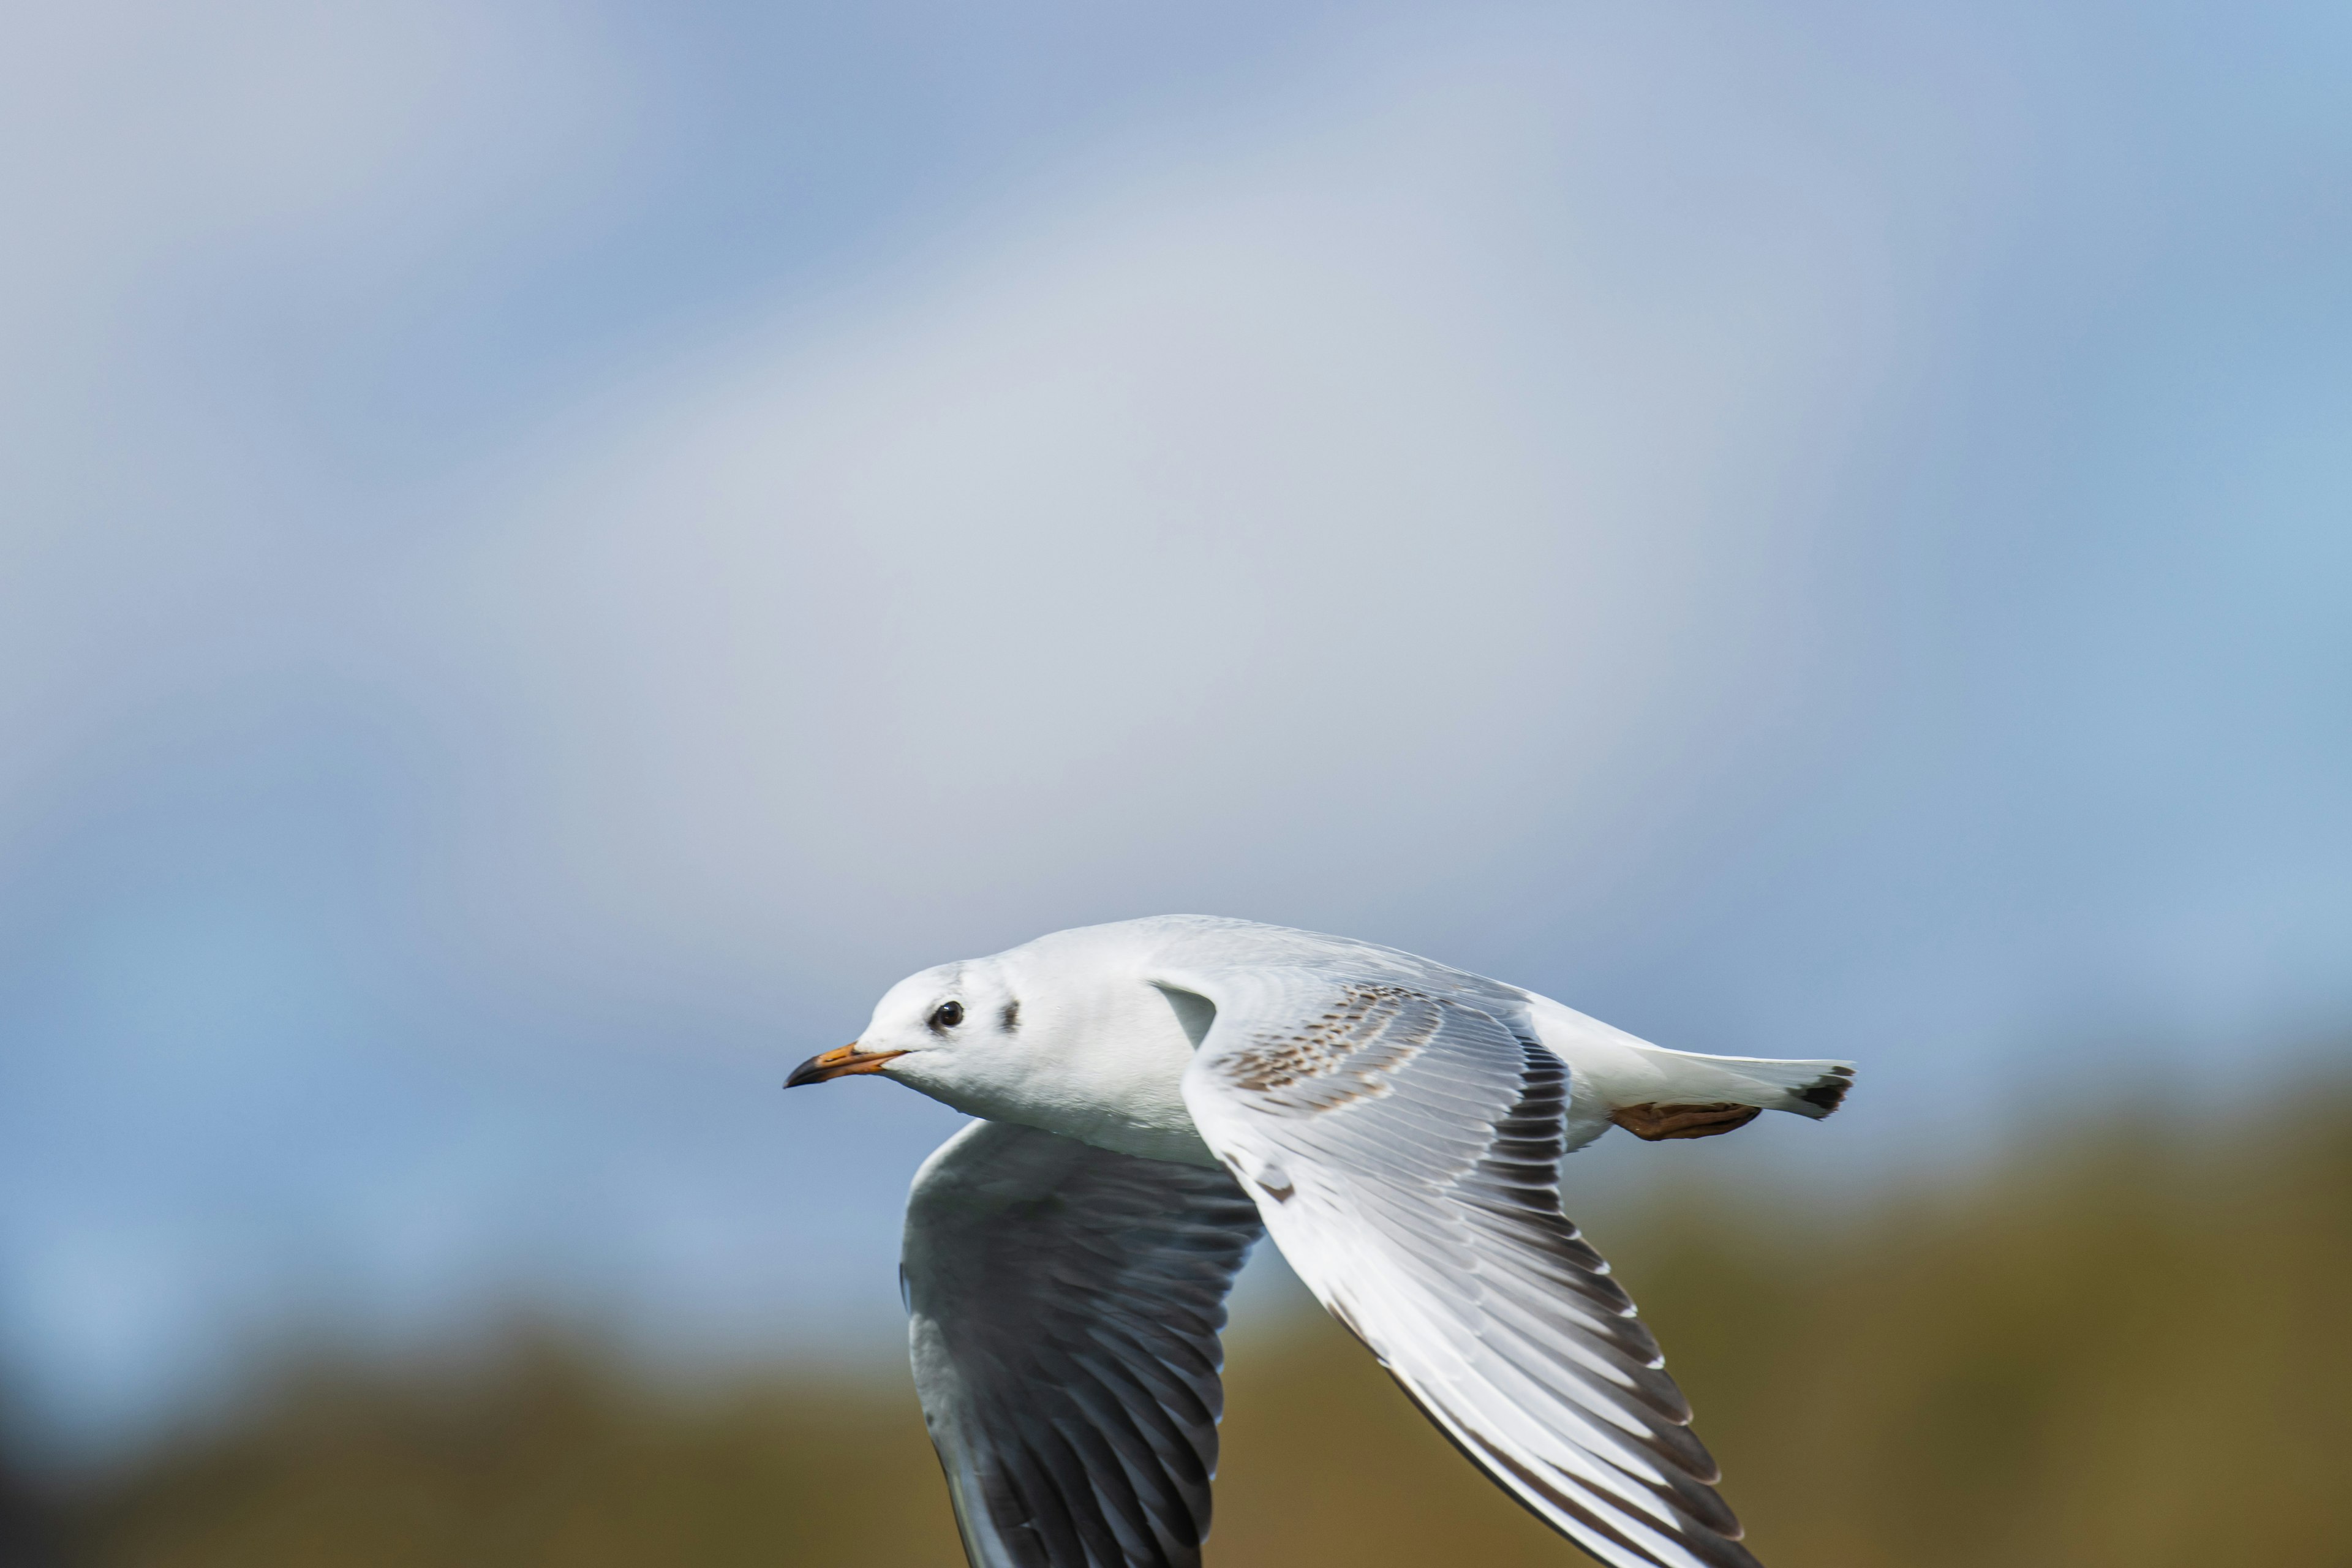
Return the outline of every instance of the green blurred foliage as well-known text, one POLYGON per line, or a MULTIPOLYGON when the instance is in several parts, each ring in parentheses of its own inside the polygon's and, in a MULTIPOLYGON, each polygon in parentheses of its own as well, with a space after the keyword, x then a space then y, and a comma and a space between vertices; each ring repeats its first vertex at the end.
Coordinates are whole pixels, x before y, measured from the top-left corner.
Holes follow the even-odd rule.
MULTIPOLYGON (((1788 1194, 1679 1194, 1591 1226, 1667 1344, 1760 1558, 1806 1568, 2352 1565, 2352 1100, 2315 1094, 2218 1135, 2147 1115, 2126 1124, 2047 1129, 2042 1146, 1968 1184, 1793 1201, 1788 1194)), ((320 1358, 285 1373, 236 1419, 169 1445, 88 1488, 66 1518, 77 1561, 100 1568, 616 1568, 630 1565, 946 1568, 961 1561, 911 1392, 899 1380, 826 1383, 776 1374, 698 1394, 663 1387, 572 1340, 526 1333, 469 1361, 408 1369, 320 1358)), ((1344 1335, 1319 1320, 1238 1337, 1212 1564, 1223 1568, 1475 1563, 1496 1568, 1582 1560, 1468 1469, 1344 1335)))

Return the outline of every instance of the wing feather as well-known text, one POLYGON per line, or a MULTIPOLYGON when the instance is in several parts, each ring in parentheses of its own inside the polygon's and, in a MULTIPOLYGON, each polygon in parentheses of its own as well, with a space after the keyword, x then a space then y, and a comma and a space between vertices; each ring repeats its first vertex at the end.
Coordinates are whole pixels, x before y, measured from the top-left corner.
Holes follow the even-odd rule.
POLYGON ((1240 1180, 1301 1279, 1355 1332, 1454 1445, 1534 1513, 1612 1568, 1756 1568, 1734 1516, 1712 1489, 1720 1472, 1688 1426, 1689 1408, 1621 1284, 1561 1211, 1559 1178, 1570 1085, 1568 1067, 1540 1044, 1515 995, 1491 984, 1449 990, 1433 965, 1418 972, 1387 957, 1359 974, 1328 962, 1285 967, 1206 965, 1154 972, 1154 983, 1202 1000, 1179 1011, 1212 1018, 1183 1082, 1185 1100, 1203 1137, 1240 1180))
POLYGON ((1223 1171, 1129 1157, 1025 1127, 982 1121, 957 1134, 924 1165, 909 1200, 903 1260, 917 1385, 974 1568, 1197 1568, 1208 1526, 1222 1398, 1220 1334, 1230 1282, 1263 1227, 1254 1205, 1223 1171))

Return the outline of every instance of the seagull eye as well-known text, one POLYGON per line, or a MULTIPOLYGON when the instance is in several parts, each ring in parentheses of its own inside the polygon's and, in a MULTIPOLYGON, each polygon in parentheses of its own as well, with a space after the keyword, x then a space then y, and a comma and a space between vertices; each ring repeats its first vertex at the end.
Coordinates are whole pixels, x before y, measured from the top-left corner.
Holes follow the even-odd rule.
POLYGON ((950 1000, 940 1005, 929 1018, 929 1026, 936 1031, 942 1031, 961 1024, 964 1017, 964 1009, 960 1002, 950 1000))

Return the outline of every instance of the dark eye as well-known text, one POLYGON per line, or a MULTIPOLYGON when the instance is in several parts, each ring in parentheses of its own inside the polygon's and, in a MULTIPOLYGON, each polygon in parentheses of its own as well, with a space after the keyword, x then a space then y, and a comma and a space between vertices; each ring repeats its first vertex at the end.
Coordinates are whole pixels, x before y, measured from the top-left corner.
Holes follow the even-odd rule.
POLYGON ((951 1000, 940 1005, 929 1019, 929 1026, 936 1031, 942 1031, 955 1026, 962 1022, 964 1017, 964 1009, 960 1002, 951 1000))

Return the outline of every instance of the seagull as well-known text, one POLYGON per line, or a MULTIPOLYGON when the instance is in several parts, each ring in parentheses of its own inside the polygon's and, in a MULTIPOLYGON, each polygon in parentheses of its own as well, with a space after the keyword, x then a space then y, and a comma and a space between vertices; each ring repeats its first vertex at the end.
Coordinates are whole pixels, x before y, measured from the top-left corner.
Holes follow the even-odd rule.
POLYGON ((1656 1047, 1534 993, 1369 942, 1232 919, 1173 914, 1058 931, 993 956, 924 969, 888 990, 859 1040, 802 1063, 786 1088, 865 1074, 892 1079, 974 1117, 918 1171, 906 1212, 901 1272, 915 1380, 971 1568, 1197 1568, 1211 1519, 1226 1293, 1254 1243, 1270 1235, 1297 1276, 1471 1462, 1543 1521, 1612 1568, 1757 1568, 1653 1337, 1605 1262, 1561 1212, 1559 1163, 1613 1125, 1652 1141, 1727 1134, 1769 1109, 1825 1118, 1853 1081, 1851 1063, 1700 1056, 1656 1047))

